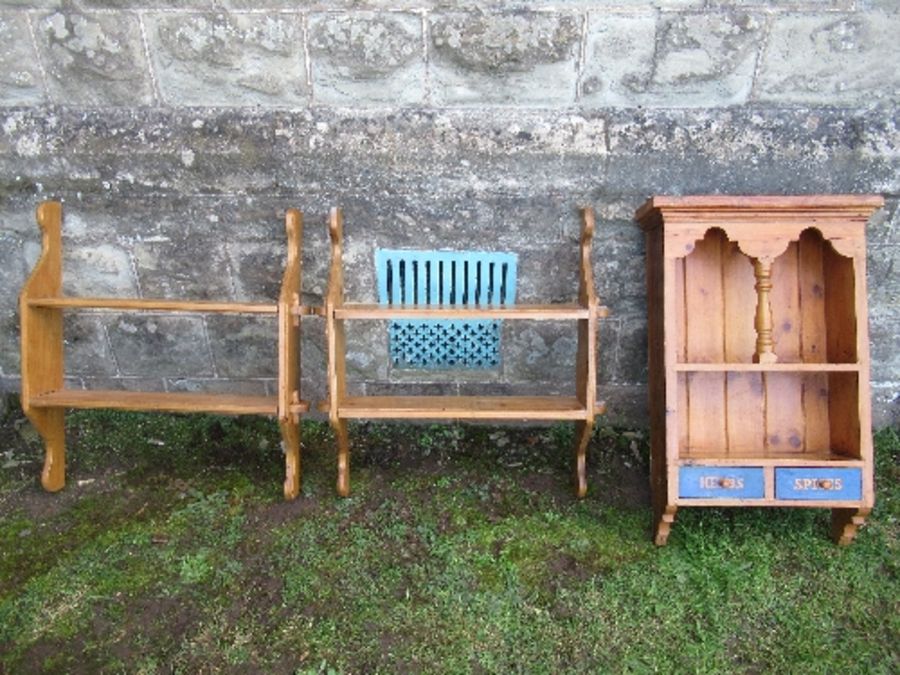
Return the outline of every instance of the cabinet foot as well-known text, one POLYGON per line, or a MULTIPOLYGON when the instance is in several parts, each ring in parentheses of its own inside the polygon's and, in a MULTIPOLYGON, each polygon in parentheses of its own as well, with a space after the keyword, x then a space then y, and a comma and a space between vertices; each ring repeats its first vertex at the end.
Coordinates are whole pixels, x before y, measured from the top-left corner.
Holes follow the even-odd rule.
POLYGON ((587 447, 591 437, 593 428, 593 421, 580 421, 576 422, 575 435, 575 474, 576 496, 579 498, 585 498, 587 491, 586 466, 586 457, 587 447))
POLYGON ((341 419, 331 422, 335 433, 338 453, 337 472, 337 491, 340 496, 345 497, 349 496, 350 491, 349 474, 349 466, 350 462, 349 449, 349 440, 346 421, 341 419))
POLYGON ((655 529, 654 536, 654 542, 656 546, 666 546, 671 528, 674 522, 677 510, 677 506, 673 505, 666 505, 662 508, 656 510, 655 520, 654 525, 655 529))
POLYGON ((293 500, 299 495, 301 488, 301 463, 300 432, 299 425, 290 418, 286 420, 278 420, 282 436, 283 449, 285 454, 285 467, 284 496, 286 500, 293 500))
POLYGON ((872 510, 868 508, 850 509, 838 509, 832 509, 832 538, 837 545, 841 546, 845 546, 851 543, 857 534, 858 528, 864 525, 866 519, 872 510))
POLYGON ((65 442, 64 409, 58 409, 30 410, 26 415, 40 435, 44 443, 45 449, 45 455, 44 464, 41 476, 41 483, 44 489, 50 492, 57 492, 65 486, 65 442))

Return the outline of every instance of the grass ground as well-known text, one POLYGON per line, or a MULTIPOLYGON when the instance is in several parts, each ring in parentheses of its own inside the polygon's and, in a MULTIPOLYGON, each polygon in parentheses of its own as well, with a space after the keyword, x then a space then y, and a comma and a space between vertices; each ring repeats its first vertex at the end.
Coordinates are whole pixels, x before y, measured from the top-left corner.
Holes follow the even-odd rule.
POLYGON ((583 502, 571 497, 568 462, 571 431, 567 427, 503 429, 489 427, 360 425, 354 429, 353 497, 335 497, 333 444, 324 424, 305 424, 304 494, 291 504, 280 501, 281 457, 275 424, 264 420, 94 412, 69 415, 69 486, 54 496, 39 489, 40 443, 12 406, 0 426, 0 672, 245 672, 302 673, 426 671, 437 672, 776 672, 891 673, 900 665, 900 558, 900 437, 890 428, 877 435, 878 506, 853 546, 839 550, 828 541, 828 512, 820 510, 682 510, 667 548, 651 545, 645 434, 599 428, 590 449, 591 491, 583 502))

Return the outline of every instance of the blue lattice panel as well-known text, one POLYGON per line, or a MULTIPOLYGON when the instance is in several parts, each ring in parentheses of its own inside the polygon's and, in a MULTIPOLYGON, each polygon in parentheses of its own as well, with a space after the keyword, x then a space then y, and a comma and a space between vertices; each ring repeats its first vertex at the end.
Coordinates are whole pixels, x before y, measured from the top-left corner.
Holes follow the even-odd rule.
MULTIPOLYGON (((517 256, 511 253, 383 250, 376 251, 376 264, 379 302, 391 305, 505 305, 515 303, 517 256)), ((417 320, 397 320, 389 323, 390 353, 393 366, 403 368, 492 368, 499 365, 501 322, 496 320, 469 321, 417 320)))

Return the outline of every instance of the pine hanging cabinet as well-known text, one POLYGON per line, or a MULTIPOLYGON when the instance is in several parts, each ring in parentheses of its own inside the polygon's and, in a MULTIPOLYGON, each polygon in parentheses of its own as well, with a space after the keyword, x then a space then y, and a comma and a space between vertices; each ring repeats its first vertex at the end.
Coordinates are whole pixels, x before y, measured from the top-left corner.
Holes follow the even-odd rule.
POLYGON ((883 205, 883 198, 873 195, 651 197, 635 214, 646 235, 651 428, 651 476, 656 544, 665 545, 678 508, 688 506, 758 506, 825 507, 832 509, 832 535, 838 544, 849 544, 874 503, 865 258, 865 226, 872 213, 883 205))

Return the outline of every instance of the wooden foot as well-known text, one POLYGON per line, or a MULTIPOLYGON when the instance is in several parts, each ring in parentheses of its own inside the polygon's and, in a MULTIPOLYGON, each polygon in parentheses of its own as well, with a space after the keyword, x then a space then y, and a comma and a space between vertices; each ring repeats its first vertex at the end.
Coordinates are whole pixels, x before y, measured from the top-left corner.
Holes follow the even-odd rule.
POLYGON ((593 425, 593 421, 577 421, 575 427, 575 473, 576 495, 579 498, 585 498, 587 491, 586 468, 586 457, 587 447, 592 434, 593 425))
POLYGON ((843 509, 832 509, 832 538, 837 545, 841 546, 845 546, 851 543, 857 534, 858 528, 864 525, 866 519, 872 510, 867 508, 853 509, 855 508, 843 509))
POLYGON ((32 408, 26 415, 42 438, 45 448, 45 456, 44 465, 41 476, 41 482, 44 489, 50 492, 57 492, 65 486, 65 442, 64 409, 52 409, 36 410, 32 408))
POLYGON ((656 512, 655 523, 654 543, 658 546, 665 546, 672 526, 674 522, 677 509, 676 505, 666 505, 656 512))
POLYGON ((293 500, 299 495, 301 488, 301 469, 300 432, 299 425, 291 419, 278 420, 282 436, 283 449, 285 454, 285 466, 286 472, 284 484, 284 496, 286 500, 293 500))
POLYGON ((349 446, 349 440, 346 421, 340 419, 333 422, 337 445, 338 455, 337 491, 340 496, 345 497, 349 496, 350 491, 349 474, 350 465, 349 446))

